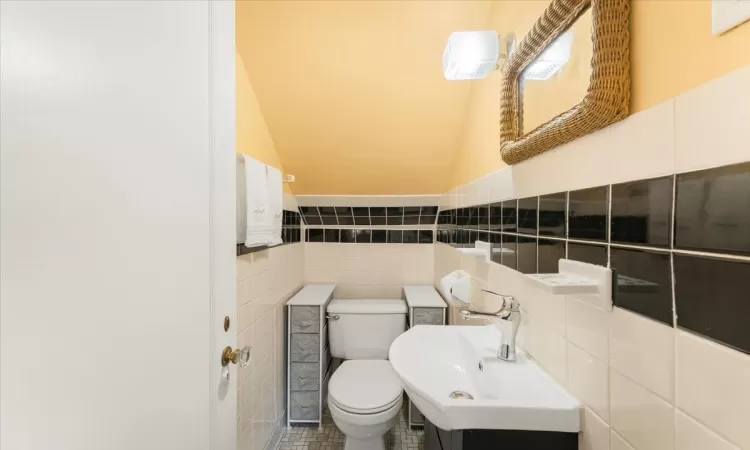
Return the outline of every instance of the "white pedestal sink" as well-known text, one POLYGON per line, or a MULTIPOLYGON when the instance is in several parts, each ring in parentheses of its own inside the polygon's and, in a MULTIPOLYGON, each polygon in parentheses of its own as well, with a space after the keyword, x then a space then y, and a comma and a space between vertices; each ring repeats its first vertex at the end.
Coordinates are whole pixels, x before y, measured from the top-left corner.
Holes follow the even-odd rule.
POLYGON ((580 403, 520 350, 517 361, 512 363, 499 360, 495 356, 501 333, 492 326, 482 327, 460 326, 434 326, 418 325, 395 339, 390 349, 389 358, 409 397, 430 422, 444 430, 481 429, 580 432, 580 403), (463 398, 455 398, 454 392, 464 393, 463 398))

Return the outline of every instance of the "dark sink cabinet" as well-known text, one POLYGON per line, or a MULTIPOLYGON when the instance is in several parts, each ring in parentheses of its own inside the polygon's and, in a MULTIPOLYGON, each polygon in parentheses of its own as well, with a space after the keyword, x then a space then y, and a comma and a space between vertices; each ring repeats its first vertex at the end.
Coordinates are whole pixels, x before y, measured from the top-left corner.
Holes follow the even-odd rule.
POLYGON ((486 430, 482 429, 470 430, 458 430, 448 431, 438 428, 425 417, 424 432, 424 450, 578 450, 578 433, 542 431, 510 430, 486 430))

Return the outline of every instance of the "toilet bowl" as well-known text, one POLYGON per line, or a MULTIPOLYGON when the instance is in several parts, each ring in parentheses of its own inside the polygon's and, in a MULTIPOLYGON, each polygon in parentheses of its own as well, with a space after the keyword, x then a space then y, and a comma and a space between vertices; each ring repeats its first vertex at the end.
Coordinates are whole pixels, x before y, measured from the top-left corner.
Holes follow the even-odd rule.
POLYGON ((385 435, 392 427, 397 419, 403 402, 403 391, 398 377, 387 360, 351 360, 343 363, 332 376, 329 383, 328 405, 335 424, 346 435, 345 450, 385 450, 385 435))
POLYGON ((353 300, 335 299, 328 304, 327 311, 331 355, 345 360, 332 375, 329 381, 327 401, 334 422, 346 437, 345 450, 385 450, 385 435, 397 420, 403 401, 403 392, 400 380, 387 359, 388 351, 393 340, 406 330, 406 305, 403 300, 384 299, 380 300, 353 300))

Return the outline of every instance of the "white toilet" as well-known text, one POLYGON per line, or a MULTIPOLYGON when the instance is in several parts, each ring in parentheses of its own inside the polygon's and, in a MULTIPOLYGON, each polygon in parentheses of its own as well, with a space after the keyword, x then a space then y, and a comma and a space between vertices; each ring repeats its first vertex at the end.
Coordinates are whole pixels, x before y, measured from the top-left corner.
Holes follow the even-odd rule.
POLYGON ((400 381, 387 358, 390 346, 394 339, 405 331, 407 306, 403 300, 359 300, 337 299, 330 302, 327 309, 331 356, 346 359, 330 378, 328 389, 328 405, 335 424, 346 435, 345 450, 383 450, 385 446, 384 434, 395 424, 403 402, 403 392, 400 381))

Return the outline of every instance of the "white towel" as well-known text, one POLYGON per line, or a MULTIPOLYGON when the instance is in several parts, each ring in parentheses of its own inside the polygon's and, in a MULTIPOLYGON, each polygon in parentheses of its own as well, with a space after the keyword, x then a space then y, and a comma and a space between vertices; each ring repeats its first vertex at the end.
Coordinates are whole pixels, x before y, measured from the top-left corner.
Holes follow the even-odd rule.
POLYGON ((281 244, 281 222, 283 203, 282 179, 279 171, 243 154, 245 170, 246 202, 247 201, 245 243, 245 247, 271 246, 281 244))
POLYGON ((267 182, 268 202, 272 219, 272 223, 273 233, 271 245, 279 245, 283 242, 282 238, 283 210, 283 175, 281 171, 271 166, 267 166, 267 182))

